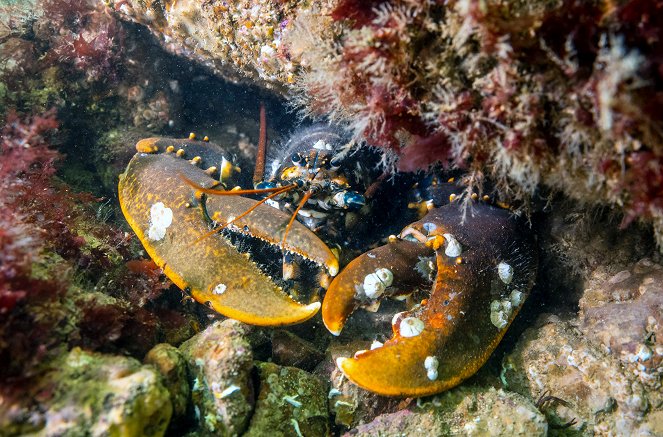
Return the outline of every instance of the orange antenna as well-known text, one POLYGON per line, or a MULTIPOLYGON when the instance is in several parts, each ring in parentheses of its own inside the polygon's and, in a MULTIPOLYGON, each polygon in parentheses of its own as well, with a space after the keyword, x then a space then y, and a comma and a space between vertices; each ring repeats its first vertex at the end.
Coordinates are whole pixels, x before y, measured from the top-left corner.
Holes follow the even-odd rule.
POLYGON ((266 148, 266 116, 264 103, 260 103, 260 121, 259 140, 253 179, 254 184, 261 182, 263 179, 265 170, 266 148))
POLYGON ((297 207, 294 212, 285 230, 283 238, 281 243, 282 249, 285 249, 285 243, 287 235, 298 213, 305 204, 313 194, 313 190, 310 190, 305 193, 297 207))
POLYGON ((182 180, 188 185, 197 190, 203 193, 214 195, 223 195, 232 196, 239 195, 260 194, 273 193, 288 187, 293 188, 297 186, 296 184, 292 184, 282 187, 277 187, 261 189, 237 190, 221 190, 210 188, 206 188, 201 186, 180 173, 179 175, 182 180))
POLYGON ((243 213, 222 225, 215 227, 194 241, 194 244, 196 244, 203 240, 220 231, 231 224, 247 215, 257 208, 258 206, 275 197, 296 187, 297 185, 293 184, 285 187, 279 187, 279 191, 277 191, 264 198, 259 201, 254 205, 243 213))

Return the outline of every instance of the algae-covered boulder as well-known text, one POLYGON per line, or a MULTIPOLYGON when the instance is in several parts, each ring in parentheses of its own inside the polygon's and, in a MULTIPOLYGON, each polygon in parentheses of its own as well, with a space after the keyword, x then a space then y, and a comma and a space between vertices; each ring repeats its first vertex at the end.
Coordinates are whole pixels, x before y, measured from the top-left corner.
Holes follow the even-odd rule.
POLYGON ((12 387, 4 386, 0 396, 0 435, 79 436, 162 436, 170 421, 172 409, 168 392, 164 387, 158 372, 132 358, 85 352, 79 348, 75 348, 54 362, 51 370, 37 380, 12 387))
POLYGON ((253 356, 247 336, 251 328, 231 318, 213 324, 181 345, 180 350, 188 363, 192 402, 194 407, 195 420, 198 424, 196 435, 228 436, 241 434, 246 428, 253 408, 254 398, 251 374, 253 367, 253 356))
POLYGON ((545 409, 549 422, 556 426, 574 420, 573 430, 583 435, 661 435, 663 428, 660 418, 662 413, 659 397, 660 386, 654 389, 648 387, 639 379, 642 375, 634 372, 632 366, 626 366, 601 345, 596 344, 570 323, 553 316, 541 316, 538 325, 525 331, 515 348, 504 360, 504 378, 509 388, 535 400, 546 392, 565 401, 554 403, 545 409))
POLYGON ((260 381, 260 389, 256 404, 256 408, 245 436, 253 437, 268 436, 278 437, 285 436, 327 436, 330 432, 329 427, 326 384, 316 377, 300 369, 292 367, 282 367, 272 363, 257 363, 260 381))
POLYGON ((153 365, 163 377, 165 387, 168 389, 173 407, 173 419, 184 416, 190 396, 190 388, 187 375, 187 366, 184 358, 177 348, 167 343, 163 343, 157 345, 149 351, 144 360, 145 363, 153 365))
POLYGON ((393 413, 381 415, 371 422, 357 427, 348 434, 356 437, 417 435, 426 436, 453 436, 457 435, 476 436, 547 436, 548 425, 544 417, 531 402, 520 395, 492 388, 460 387, 433 398, 430 402, 426 402, 409 410, 403 410, 393 413))

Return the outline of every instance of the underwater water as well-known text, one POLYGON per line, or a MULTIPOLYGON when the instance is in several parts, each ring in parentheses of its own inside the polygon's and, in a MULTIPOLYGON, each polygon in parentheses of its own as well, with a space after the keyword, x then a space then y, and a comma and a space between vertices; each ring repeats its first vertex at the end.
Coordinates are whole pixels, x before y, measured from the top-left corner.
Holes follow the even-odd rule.
POLYGON ((130 0, 0 0, 0 436, 171 436, 632 435, 663 436, 663 262, 661 258, 662 56, 659 28, 663 20, 660 2, 623 1, 609 7, 600 2, 501 2, 355 2, 141 2, 130 0))

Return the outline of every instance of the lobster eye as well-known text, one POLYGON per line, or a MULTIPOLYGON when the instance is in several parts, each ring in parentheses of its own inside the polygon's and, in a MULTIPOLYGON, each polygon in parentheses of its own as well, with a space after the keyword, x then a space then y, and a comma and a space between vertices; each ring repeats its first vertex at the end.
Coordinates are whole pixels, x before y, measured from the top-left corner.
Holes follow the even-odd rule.
POLYGON ((259 189, 257 190, 264 189, 269 189, 274 188, 276 187, 276 183, 268 181, 263 181, 256 184, 255 185, 255 189, 259 189))
POLYGON ((330 167, 335 168, 336 168, 340 167, 342 160, 342 158, 338 155, 332 157, 329 163, 330 167))
POLYGON ((303 165, 305 160, 304 156, 300 153, 294 153, 291 157, 291 159, 292 163, 298 166, 299 166, 303 165))
POLYGON ((344 202, 348 209, 357 210, 361 208, 365 205, 365 197, 357 192, 346 192, 343 197, 344 202))

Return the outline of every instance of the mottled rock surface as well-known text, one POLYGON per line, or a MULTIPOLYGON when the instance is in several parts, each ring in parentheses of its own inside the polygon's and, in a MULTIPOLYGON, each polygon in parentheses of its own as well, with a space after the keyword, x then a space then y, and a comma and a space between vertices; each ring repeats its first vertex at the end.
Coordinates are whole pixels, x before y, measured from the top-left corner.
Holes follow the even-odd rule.
POLYGON ((260 380, 260 390, 256 404, 256 408, 245 436, 259 437, 268 435, 276 437, 285 436, 327 436, 330 431, 327 403, 327 393, 326 384, 315 376, 294 367, 283 367, 270 363, 259 363, 257 367, 260 380))
MULTIPOLYGON (((0 436, 20 435, 36 433, 41 436, 79 436, 83 435, 98 436, 160 436, 164 434, 171 418, 172 408, 168 391, 163 385, 160 375, 150 366, 143 366, 136 359, 85 352, 79 348, 75 348, 52 364, 54 368, 34 383, 29 383, 18 389, 14 388, 13 395, 0 394, 0 436)), ((5 391, 12 388, 4 386, 5 391)))
POLYGON ((250 327, 234 320, 229 319, 221 322, 216 322, 183 344, 180 349, 188 364, 192 399, 196 420, 199 426, 197 432, 203 435, 234 435, 242 433, 246 428, 253 408, 254 398, 251 374, 253 363, 251 348, 246 338, 247 333, 250 327))
MULTIPOLYGON (((590 284, 580 301, 580 330, 591 340, 603 346, 611 355, 615 357, 644 384, 660 394, 663 365, 663 266, 655 263, 648 259, 643 259, 628 268, 608 277, 600 268, 590 276, 590 284)), ((663 402, 661 398, 656 404, 663 402)))
POLYGON ((328 396, 329 400, 329 407, 334 419, 335 424, 345 429, 352 428, 360 424, 369 422, 380 415, 395 412, 407 407, 411 403, 412 399, 403 399, 381 396, 363 389, 349 381, 335 365, 337 358, 351 356, 356 350, 365 349, 370 346, 365 342, 358 341, 345 344, 333 344, 329 349, 329 356, 316 368, 315 373, 330 381, 331 385, 328 396))
POLYGON ((294 82, 294 74, 298 66, 291 58, 288 48, 284 46, 283 39, 292 26, 293 20, 305 6, 302 2, 293 0, 281 2, 243 0, 236 2, 212 1, 203 3, 193 0, 173 2, 112 0, 111 5, 125 17, 149 27, 160 39, 168 50, 199 62, 211 68, 216 73, 229 80, 257 83, 283 92, 288 83, 294 82))
POLYGON ((467 387, 462 387, 432 398, 409 410, 404 410, 379 416, 372 422, 360 426, 344 435, 365 437, 372 436, 398 436, 402 435, 441 436, 467 435, 476 436, 545 436, 548 428, 545 418, 530 401, 515 393, 508 393, 502 390, 467 387))
POLYGON ((558 403, 545 411, 551 425, 558 426, 575 419, 577 423, 572 428, 584 435, 660 435, 663 431, 660 419, 660 402, 655 391, 647 391, 636 375, 623 366, 621 362, 602 347, 586 338, 572 323, 561 320, 555 316, 542 317, 538 326, 527 330, 511 353, 504 359, 504 377, 508 388, 536 400, 547 391, 552 395, 562 399, 569 404, 558 403))
POLYGON ((157 345, 149 351, 144 360, 145 364, 150 364, 156 368, 163 378, 165 386, 168 390, 173 407, 173 415, 174 419, 185 415, 190 396, 190 388, 187 373, 187 365, 184 358, 177 348, 169 344, 163 343, 157 345))

